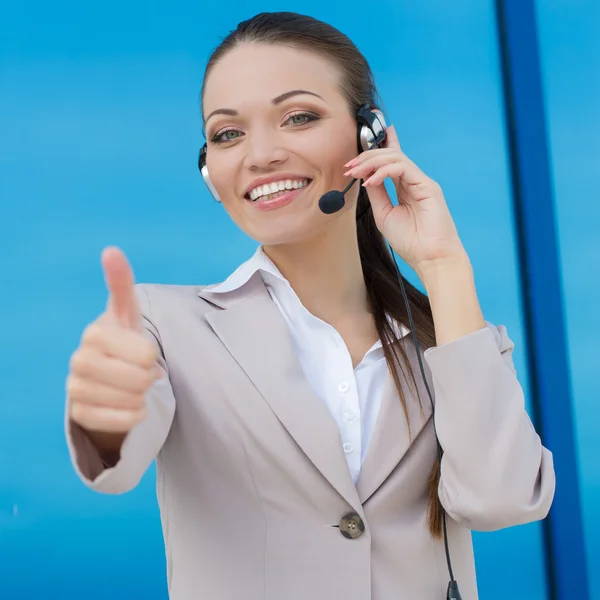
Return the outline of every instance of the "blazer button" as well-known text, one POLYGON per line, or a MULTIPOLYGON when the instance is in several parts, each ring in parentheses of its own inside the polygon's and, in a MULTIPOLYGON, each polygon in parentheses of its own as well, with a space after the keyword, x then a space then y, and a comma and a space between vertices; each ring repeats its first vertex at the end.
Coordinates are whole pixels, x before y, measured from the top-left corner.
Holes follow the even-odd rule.
POLYGON ((361 536, 365 529, 364 523, 357 513, 349 513, 340 520, 339 528, 343 536, 349 539, 355 539, 361 536))

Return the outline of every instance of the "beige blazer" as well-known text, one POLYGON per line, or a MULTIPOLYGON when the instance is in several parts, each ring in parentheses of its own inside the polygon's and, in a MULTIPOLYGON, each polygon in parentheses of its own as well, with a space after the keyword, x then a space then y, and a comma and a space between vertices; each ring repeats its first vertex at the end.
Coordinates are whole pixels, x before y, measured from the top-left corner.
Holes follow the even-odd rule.
MULTIPOLYGON (((257 273, 246 285, 230 294, 211 294, 210 287, 137 285, 147 331, 160 350, 159 363, 168 375, 148 391, 148 417, 127 436, 118 465, 106 470, 82 430, 65 419, 68 444, 73 465, 85 484, 100 492, 118 495, 134 488, 155 457, 157 462, 157 491, 165 541, 170 598, 180 600, 442 600, 448 581, 443 542, 431 538, 426 525, 427 481, 437 451, 426 389, 421 388, 422 408, 410 388, 406 388, 412 440, 390 377, 375 430, 356 486, 350 476, 337 425, 305 379, 291 343, 290 332, 257 273)), ((435 398, 438 435, 445 452, 439 496, 449 515, 448 532, 454 570, 464 600, 477 600, 476 578, 470 530, 493 530, 545 518, 551 505, 555 484, 552 455, 543 447, 525 411, 523 393, 515 375, 511 357, 513 346, 503 327, 489 327, 423 354, 435 398)), ((404 342, 420 381, 411 335, 404 342)))

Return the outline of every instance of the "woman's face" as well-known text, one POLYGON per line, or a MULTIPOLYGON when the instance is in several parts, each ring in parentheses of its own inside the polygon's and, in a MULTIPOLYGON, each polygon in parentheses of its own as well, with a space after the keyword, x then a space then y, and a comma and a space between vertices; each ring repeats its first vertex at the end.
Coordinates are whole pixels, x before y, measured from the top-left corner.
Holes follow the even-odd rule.
POLYGON ((211 179, 228 213, 235 223, 252 238, 266 245, 285 244, 303 242, 325 230, 333 219, 345 218, 352 224, 358 185, 346 195, 346 207, 334 215, 324 215, 318 207, 319 197, 332 189, 342 190, 350 180, 344 176, 344 164, 357 154, 356 121, 341 93, 339 72, 333 64, 313 53, 280 45, 242 44, 226 54, 210 73, 204 87, 203 109, 208 147, 207 164, 211 179))

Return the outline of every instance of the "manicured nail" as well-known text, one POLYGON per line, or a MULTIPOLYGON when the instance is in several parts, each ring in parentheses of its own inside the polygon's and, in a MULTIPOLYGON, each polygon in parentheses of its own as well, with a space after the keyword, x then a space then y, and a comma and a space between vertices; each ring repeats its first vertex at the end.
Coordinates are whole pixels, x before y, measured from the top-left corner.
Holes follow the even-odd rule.
POLYGON ((349 176, 351 173, 352 175, 353 169, 350 169, 344 173, 344 176, 349 176))
POLYGON ((356 158, 353 159, 347 162, 344 166, 347 167, 351 167, 354 163, 356 160, 356 158))

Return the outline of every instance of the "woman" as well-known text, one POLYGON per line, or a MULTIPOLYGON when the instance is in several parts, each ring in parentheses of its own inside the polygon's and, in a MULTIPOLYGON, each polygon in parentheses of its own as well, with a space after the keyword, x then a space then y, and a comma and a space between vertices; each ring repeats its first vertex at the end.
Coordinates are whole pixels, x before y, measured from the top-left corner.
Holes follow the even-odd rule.
POLYGON ((261 245, 256 254, 216 287, 134 285, 132 271, 120 250, 108 248, 102 258, 109 294, 106 312, 87 328, 72 359, 67 385, 67 433, 73 465, 84 482, 97 492, 122 493, 134 488, 153 459, 157 459, 158 494, 166 547, 170 596, 175 599, 371 600, 443 598, 449 581, 442 530, 444 511, 453 570, 465 600, 478 598, 470 530, 491 530, 543 519, 551 506, 555 484, 552 459, 530 423, 511 359, 513 345, 504 328, 485 323, 477 300, 472 270, 439 187, 403 154, 392 126, 384 147, 357 153, 357 109, 376 100, 372 76, 365 59, 345 35, 314 19, 290 13, 261 14, 239 25, 214 52, 207 67, 201 100, 207 140, 206 165, 214 189, 233 221, 261 245), (427 292, 426 297, 404 281, 414 322, 411 326, 387 243, 417 272, 427 292), (365 181, 351 186, 342 210, 326 215, 319 208, 319 198, 328 191, 344 189, 353 177, 365 181), (439 464, 432 409, 418 368, 422 349, 435 399, 435 423, 443 456, 439 464), (388 177, 394 183, 399 203, 393 205, 382 182, 388 177))

